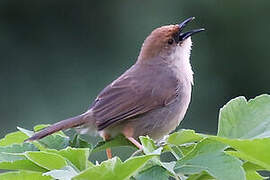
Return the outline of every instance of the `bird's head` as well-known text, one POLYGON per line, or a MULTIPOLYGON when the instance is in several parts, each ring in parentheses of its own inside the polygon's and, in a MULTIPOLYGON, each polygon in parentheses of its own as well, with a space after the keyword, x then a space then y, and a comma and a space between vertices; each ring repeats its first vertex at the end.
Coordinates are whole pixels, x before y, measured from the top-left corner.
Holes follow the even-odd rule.
POLYGON ((175 53, 181 52, 189 54, 191 49, 191 45, 192 45, 190 37, 195 34, 199 32, 204 31, 204 29, 197 29, 186 32, 183 32, 184 27, 191 21, 195 18, 193 17, 187 19, 181 23, 180 24, 163 26, 156 29, 152 31, 152 32, 145 40, 142 46, 140 54, 138 58, 139 63, 140 62, 144 62, 151 61, 156 59, 160 59, 159 57, 165 59, 175 53), (178 49, 178 51, 175 50, 178 49))

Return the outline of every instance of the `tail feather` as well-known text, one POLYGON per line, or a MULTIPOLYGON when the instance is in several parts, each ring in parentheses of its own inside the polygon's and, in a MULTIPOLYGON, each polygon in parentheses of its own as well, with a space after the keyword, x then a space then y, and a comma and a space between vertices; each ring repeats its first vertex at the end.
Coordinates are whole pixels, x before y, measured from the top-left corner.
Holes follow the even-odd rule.
POLYGON ((79 115, 65 120, 63 120, 48 127, 36 133, 31 137, 24 141, 26 142, 35 141, 33 140, 38 140, 49 135, 59 131, 78 126, 82 125, 88 122, 86 117, 85 119, 83 115, 79 115))

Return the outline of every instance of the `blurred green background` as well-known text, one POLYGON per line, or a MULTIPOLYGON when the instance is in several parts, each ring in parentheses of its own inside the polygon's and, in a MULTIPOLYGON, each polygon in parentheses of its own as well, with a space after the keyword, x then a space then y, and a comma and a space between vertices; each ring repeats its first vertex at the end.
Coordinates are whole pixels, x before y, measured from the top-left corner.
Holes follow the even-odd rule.
POLYGON ((263 93, 269 93, 270 87, 270 75, 269 71, 270 63, 270 42, 269 38, 270 28, 270 0, 264 0, 257 1, 251 0, 207 0, 203 1, 177 0, 166 1, 162 0, 104 1, 74 1, 36 1, 0 0, 0 106, 1 138, 5 134, 16 130, 16 126, 31 129, 33 125, 44 123, 52 123, 84 112, 102 89, 134 63, 145 38, 154 28, 164 25, 177 23, 191 16, 195 16, 196 20, 190 24, 189 29, 205 27, 207 31, 193 37, 193 49, 191 60, 193 66, 195 82, 193 89, 192 103, 184 120, 179 128, 190 128, 200 132, 215 134, 217 130, 218 110, 230 99, 240 95, 250 98, 263 93))

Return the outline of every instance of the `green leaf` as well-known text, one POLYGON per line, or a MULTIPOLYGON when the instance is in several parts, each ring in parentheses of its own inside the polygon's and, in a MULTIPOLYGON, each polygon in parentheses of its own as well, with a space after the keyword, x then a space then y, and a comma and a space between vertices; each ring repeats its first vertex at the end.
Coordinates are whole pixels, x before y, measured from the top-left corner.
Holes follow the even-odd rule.
POLYGON ((20 154, 26 151, 35 151, 39 150, 32 144, 28 143, 23 143, 25 144, 15 144, 8 146, 0 146, 0 169, 18 170, 22 169, 27 170, 44 171, 44 169, 38 166, 25 158, 23 154, 20 154))
POLYGON ((68 166, 67 166, 62 169, 58 170, 54 170, 44 173, 43 174, 43 175, 48 176, 50 176, 54 178, 54 179, 61 180, 70 180, 75 176, 78 174, 72 167, 68 166))
MULTIPOLYGON (((69 144, 69 137, 65 135, 62 131, 60 131, 53 134, 38 140, 38 142, 33 142, 39 149, 44 150, 47 148, 52 149, 56 149, 58 150, 66 148, 69 144)), ((17 127, 21 132, 27 136, 24 140, 33 135, 34 135, 34 132, 20 127, 17 127)), ((49 126, 50 125, 45 125, 41 124, 34 127, 35 132, 43 129, 49 126)))
POLYGON ((173 146, 169 145, 171 146, 166 146, 166 150, 167 148, 174 156, 177 160, 178 160, 183 157, 184 153, 182 151, 179 146, 173 146))
POLYGON ((244 160, 246 160, 258 165, 270 171, 270 155, 269 151, 270 143, 270 138, 258 139, 251 139, 253 140, 245 139, 230 139, 219 137, 211 137, 211 139, 214 139, 230 146, 237 150, 238 151, 232 152, 227 152, 230 154, 240 158, 244 160))
POLYGON ((188 177, 187 180, 217 180, 208 174, 209 173, 202 171, 204 172, 198 173, 200 174, 195 174, 188 177))
POLYGON ((14 161, 26 159, 23 155, 18 154, 14 154, 10 153, 0 152, 0 163, 3 162, 12 162, 14 161))
POLYGON ((11 162, 19 160, 23 160, 26 159, 22 153, 29 150, 37 150, 37 148, 33 145, 28 143, 26 144, 15 144, 8 146, 1 146, 0 149, 0 163, 5 162, 11 162))
POLYGON ((30 137, 34 135, 34 132, 20 127, 17 127, 17 129, 29 137, 30 137))
POLYGON ((153 157, 155 156, 153 155, 145 155, 143 156, 139 156, 131 158, 123 162, 117 157, 115 157, 109 160, 102 162, 101 164, 94 167, 89 168, 82 172, 78 175, 73 178, 75 180, 95 179, 102 180, 111 180, 113 179, 118 180, 122 180, 130 178, 133 175, 149 160, 153 157))
MULTIPOLYGON (((40 143, 39 148, 42 150, 44 150, 47 148, 52 149, 56 149, 58 150, 66 148, 69 144, 69 137, 65 135, 62 131, 59 131, 51 135, 45 137, 39 140, 38 141, 39 145, 40 143), (41 144, 42 147, 40 147, 41 144)), ((50 125, 46 125, 42 124, 40 125, 36 125, 34 128, 34 132, 39 131, 49 126, 50 125)), ((20 130, 28 135, 32 135, 32 131, 27 130, 22 128, 20 128, 20 130)))
POLYGON ((79 134, 75 134, 73 138, 70 142, 69 146, 76 148, 86 148, 93 149, 93 148, 92 144, 89 143, 85 140, 80 137, 79 134))
POLYGON ((60 150, 66 148, 69 144, 69 137, 60 135, 58 134, 54 134, 43 138, 38 141, 42 146, 46 148, 60 150))
POLYGON ((25 143, 21 144, 15 144, 7 146, 0 146, 0 152, 13 153, 22 153, 26 151, 38 151, 38 149, 32 144, 28 143, 25 143))
POLYGON ((15 172, 9 172, 0 174, 0 179, 3 180, 52 180, 52 178, 47 176, 43 176, 42 173, 38 172, 28 171, 19 171, 15 172))
POLYGON ((88 148, 76 148, 66 147, 68 148, 59 151, 53 150, 47 150, 47 152, 50 152, 61 155, 62 157, 66 158, 81 171, 87 168, 88 164, 89 150, 88 148))
POLYGON ((241 165, 242 165, 241 161, 236 158, 225 153, 224 152, 225 145, 217 141, 212 140, 206 138, 197 144, 197 146, 188 154, 177 162, 174 169, 176 173, 180 174, 195 174, 204 171, 208 172, 212 176, 218 180, 245 180, 245 173, 241 165))
POLYGON ((187 130, 183 129, 170 135, 167 140, 167 143, 178 146, 179 145, 185 144, 188 143, 201 141, 200 140, 204 137, 200 134, 196 134, 194 130, 187 130))
POLYGON ((267 178, 262 176, 257 172, 255 171, 262 170, 263 170, 263 168, 259 166, 249 162, 247 162, 243 164, 243 168, 245 169, 246 175, 246 180, 262 180, 267 178))
POLYGON ((253 138, 257 138, 270 137, 270 95, 262 95, 248 101, 243 97, 238 97, 230 101, 220 110, 219 119, 218 136, 230 138, 240 138, 244 139, 253 138))
POLYGON ((165 169, 159 166, 153 166, 139 173, 138 174, 135 178, 137 180, 168 180, 169 176, 169 175, 165 169))
MULTIPOLYGON (((139 137, 139 138, 142 144, 143 150, 143 152, 147 155, 153 154, 160 155, 162 151, 163 148, 161 147, 158 148, 155 144, 153 140, 148 137, 142 136, 139 137)), ((161 164, 159 156, 155 156, 157 157, 152 157, 154 158, 150 161, 153 161, 154 164, 161 165, 161 164)))
POLYGON ((26 170, 42 172, 46 172, 47 170, 37 165, 31 161, 27 159, 23 159, 21 160, 17 160, 9 162, 0 162, 0 169, 11 170, 26 170))
POLYGON ((166 149, 170 151, 174 156, 177 160, 178 160, 187 154, 191 152, 196 145, 195 143, 191 143, 189 144, 185 144, 177 146, 172 145, 168 147, 167 145, 166 148, 166 149))
POLYGON ((153 140, 148 137, 142 136, 139 137, 139 138, 142 144, 143 148, 143 152, 146 154, 150 154, 154 152, 157 148, 157 147, 154 142, 153 140))
POLYGON ((168 171, 171 175, 176 176, 176 173, 174 172, 174 168, 176 164, 176 162, 174 161, 170 161, 172 162, 161 162, 161 166, 167 170, 167 173, 168 171))
POLYGON ((53 153, 39 151, 37 152, 26 152, 25 155, 27 158, 36 164, 46 169, 51 170, 56 169, 60 169, 68 165, 64 158, 64 157, 61 156, 57 154, 53 153))
POLYGON ((171 145, 175 145, 170 147, 170 150, 177 160, 178 159, 179 159, 184 155, 190 152, 193 148, 195 144, 193 143, 195 142, 199 142, 203 137, 203 135, 195 133, 195 131, 193 130, 189 130, 183 129, 170 135, 167 139, 167 143, 171 145))
POLYGON ((17 132, 14 132, 7 134, 4 138, 0 140, 0 146, 6 146, 17 143, 18 144, 23 143, 25 139, 26 140, 29 137, 23 133, 19 131, 15 131, 17 132))
POLYGON ((192 151, 196 145, 194 142, 193 144, 189 144, 178 146, 183 154, 184 155, 186 155, 192 151))
POLYGON ((134 147, 135 146, 122 135, 120 135, 110 140, 106 141, 102 141, 97 144, 92 151, 92 152, 96 152, 107 149, 108 148, 123 146, 130 146, 134 147))

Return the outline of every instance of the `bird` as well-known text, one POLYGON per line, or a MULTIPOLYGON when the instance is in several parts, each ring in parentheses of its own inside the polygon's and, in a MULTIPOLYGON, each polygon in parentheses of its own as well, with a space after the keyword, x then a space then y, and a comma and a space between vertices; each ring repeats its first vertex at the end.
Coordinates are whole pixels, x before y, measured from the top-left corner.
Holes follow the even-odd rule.
MULTIPOLYGON (((137 59, 134 65, 101 91, 88 110, 77 116, 63 120, 47 127, 37 132, 25 142, 29 142, 37 140, 61 130, 75 128, 80 134, 98 134, 106 141, 118 135, 122 135, 137 147, 142 150, 142 146, 138 141, 138 136, 148 136, 154 140, 158 140, 167 135, 175 129, 183 119, 190 103, 193 83, 193 73, 190 61, 190 56, 192 44, 191 36, 205 30, 204 28, 197 29, 183 32, 183 30, 189 22, 196 18, 190 17, 179 24, 167 25, 154 29, 144 41, 137 59)), ((109 147, 106 151, 108 159, 112 158, 111 150, 109 147)))

